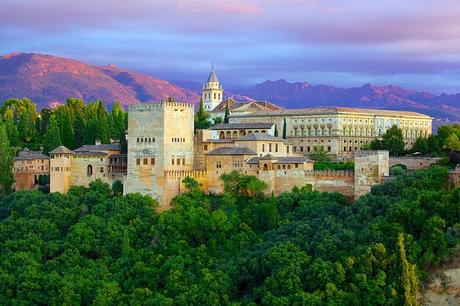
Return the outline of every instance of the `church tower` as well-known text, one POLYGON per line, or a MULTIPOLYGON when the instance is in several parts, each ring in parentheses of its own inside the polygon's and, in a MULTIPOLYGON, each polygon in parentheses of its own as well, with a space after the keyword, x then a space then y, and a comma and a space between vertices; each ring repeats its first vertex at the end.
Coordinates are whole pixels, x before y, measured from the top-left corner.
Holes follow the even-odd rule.
POLYGON ((209 112, 213 110, 218 105, 222 102, 223 98, 223 91, 213 67, 207 81, 204 85, 202 91, 202 98, 205 110, 209 112))

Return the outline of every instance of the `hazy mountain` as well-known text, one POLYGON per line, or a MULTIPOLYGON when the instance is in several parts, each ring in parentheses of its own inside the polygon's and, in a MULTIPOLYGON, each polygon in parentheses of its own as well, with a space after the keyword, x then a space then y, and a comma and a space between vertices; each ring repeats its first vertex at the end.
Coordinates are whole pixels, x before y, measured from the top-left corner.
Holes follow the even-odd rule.
POLYGON ((366 84, 360 87, 348 88, 344 88, 326 85, 312 85, 306 82, 297 82, 291 83, 285 80, 280 80, 276 81, 266 81, 244 92, 248 96, 250 96, 258 100, 267 100, 288 107, 297 108, 319 106, 342 106, 372 108, 381 108, 399 110, 403 109, 406 110, 418 111, 439 118, 448 118, 452 120, 456 120, 460 119, 460 94, 454 95, 446 95, 436 96, 428 92, 421 92, 403 88, 395 85, 379 86, 371 84, 366 84))
MULTIPOLYGON (((79 97, 87 101, 101 99, 108 103, 118 100, 123 104, 148 101, 158 101, 171 96, 180 101, 199 103, 202 84, 200 82, 180 80, 166 81, 144 74, 127 70, 113 65, 103 66, 89 65, 75 60, 47 55, 28 53, 13 53, 0 57, 0 101, 9 97, 28 97, 42 107, 55 103, 63 103, 69 97, 79 97)), ((247 90, 231 91, 224 88, 225 97, 232 97, 237 100, 246 101, 254 99, 270 101, 291 108, 326 106, 341 106, 419 111, 437 118, 447 118, 454 121, 460 121, 460 94, 452 95, 443 94, 439 96, 426 92, 416 91, 393 85, 381 86, 366 84, 360 87, 347 88, 325 85, 312 85, 306 82, 297 82, 291 83, 285 80, 266 81, 247 90)))
POLYGON ((28 53, 14 53, 0 57, 0 100, 10 97, 28 97, 42 107, 47 106, 55 102, 64 103, 68 97, 78 97, 88 101, 96 99, 101 99, 108 103, 118 100, 123 104, 127 104, 142 101, 157 101, 172 96, 178 101, 195 102, 199 100, 199 96, 195 92, 187 90, 169 82, 139 73, 119 68, 113 65, 103 66, 92 66, 75 60, 47 55, 28 53))

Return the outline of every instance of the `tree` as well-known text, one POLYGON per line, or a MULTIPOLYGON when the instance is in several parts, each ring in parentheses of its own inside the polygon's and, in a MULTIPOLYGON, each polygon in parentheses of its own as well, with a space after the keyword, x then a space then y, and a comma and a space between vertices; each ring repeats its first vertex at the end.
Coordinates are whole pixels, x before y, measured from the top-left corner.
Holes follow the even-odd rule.
POLYGON ((404 244, 404 235, 401 233, 399 233, 398 238, 397 245, 399 253, 399 258, 401 266, 401 285, 403 292, 403 297, 404 305, 413 306, 418 305, 418 298, 417 300, 418 292, 418 282, 416 274, 416 265, 409 263, 406 256, 406 252, 404 244))
POLYGON ((230 112, 228 100, 227 100, 225 109, 225 113, 223 122, 225 123, 229 123, 230 112))
POLYGON ((12 146, 20 146, 20 142, 19 133, 17 126, 14 121, 14 115, 13 111, 14 110, 8 109, 4 112, 3 116, 3 120, 7 133, 9 141, 12 146))
POLYGON ((382 142, 385 149, 389 151, 390 155, 395 156, 401 155, 404 151, 405 144, 402 132, 401 128, 400 130, 395 124, 391 128, 386 131, 382 138, 382 142))
POLYGON ((310 159, 315 161, 316 162, 330 162, 331 160, 327 152, 325 151, 323 146, 318 146, 314 148, 314 150, 309 156, 310 159))
POLYGON ((278 131, 277 124, 275 124, 274 132, 274 136, 277 137, 278 137, 278 131))
POLYGON ((200 99, 199 109, 197 113, 195 114, 194 119, 194 124, 195 130, 198 129, 206 129, 210 127, 211 125, 210 118, 210 114, 207 112, 205 110, 203 101, 200 99))
POLYGON ((287 123, 286 118, 284 118, 283 125, 282 137, 283 139, 287 139, 287 123))
POLYGON ((452 133, 452 134, 448 136, 444 143, 443 148, 444 149, 451 151, 457 152, 460 151, 460 141, 458 137, 455 133, 452 133))
POLYGON ((63 120, 62 125, 63 123, 62 130, 62 141, 64 145, 65 146, 70 149, 75 149, 75 145, 74 138, 75 135, 74 130, 72 123, 70 112, 66 109, 63 113, 63 120))
POLYGON ((13 166, 13 152, 10 146, 5 126, 2 124, 0 127, 0 195, 8 194, 11 190, 14 182, 14 178, 12 170, 13 166))
POLYGON ((62 143, 60 132, 57 121, 54 115, 52 115, 49 120, 49 123, 43 139, 43 146, 44 152, 48 153, 57 147, 63 144, 62 143))
POLYGON ((222 117, 218 116, 212 119, 213 120, 213 124, 211 125, 217 125, 223 123, 223 121, 222 117))
POLYGON ((412 152, 419 152, 425 155, 429 153, 429 148, 427 139, 423 137, 418 137, 415 142, 412 148, 412 152))

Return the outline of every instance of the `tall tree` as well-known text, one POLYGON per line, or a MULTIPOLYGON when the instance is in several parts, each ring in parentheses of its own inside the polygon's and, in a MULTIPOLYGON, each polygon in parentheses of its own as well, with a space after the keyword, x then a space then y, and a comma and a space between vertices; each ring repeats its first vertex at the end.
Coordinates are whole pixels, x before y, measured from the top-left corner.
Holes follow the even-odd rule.
POLYGON ((283 139, 287 139, 287 123, 286 118, 284 118, 283 125, 282 137, 283 139))
POLYGON ((194 119, 194 124, 195 130, 198 129, 206 129, 210 127, 211 125, 210 119, 210 115, 207 111, 206 113, 203 102, 201 98, 200 101, 198 112, 195 114, 194 119))
POLYGON ((228 100, 226 103, 225 112, 224 119, 224 123, 229 123, 230 112, 228 100))
POLYGON ((2 124, 0 127, 0 195, 4 195, 10 193, 14 182, 14 178, 12 170, 13 164, 13 151, 10 146, 5 126, 2 124))
POLYGON ((76 112, 75 114, 74 127, 74 137, 75 147, 79 147, 83 145, 85 143, 86 127, 86 120, 85 116, 83 112, 76 112))
POLYGON ((75 135, 71 117, 70 111, 66 110, 63 114, 63 120, 62 125, 63 123, 62 132, 62 141, 64 145, 65 146, 70 149, 75 149, 75 144, 74 137, 75 135))
POLYGON ((398 238, 397 245, 399 253, 399 259, 401 266, 401 285, 403 293, 403 297, 404 305, 411 306, 418 306, 418 280, 416 274, 416 265, 412 264, 407 260, 405 247, 404 244, 404 237, 402 233, 399 233, 398 238))
POLYGON ((275 124, 274 135, 276 137, 278 137, 278 133, 279 135, 278 131, 277 124, 275 124))
POLYGON ((19 132, 14 120, 14 113, 12 109, 7 109, 3 114, 3 122, 5 126, 10 143, 10 145, 15 146, 20 146, 20 143, 19 132))
POLYGON ((390 155, 395 156, 397 156, 403 154, 405 145, 402 130, 400 129, 395 125, 394 125, 389 129, 388 129, 384 135, 383 134, 382 140, 384 148, 389 151, 390 155))
POLYGON ((63 144, 62 143, 60 132, 56 118, 53 114, 49 120, 48 128, 47 129, 44 136, 43 143, 44 152, 48 153, 57 147, 63 144))

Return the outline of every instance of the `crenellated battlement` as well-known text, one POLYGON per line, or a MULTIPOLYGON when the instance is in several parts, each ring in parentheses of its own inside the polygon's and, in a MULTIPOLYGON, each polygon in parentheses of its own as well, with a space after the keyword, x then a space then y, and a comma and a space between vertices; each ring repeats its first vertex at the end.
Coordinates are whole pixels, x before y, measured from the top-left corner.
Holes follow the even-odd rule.
POLYGON ((354 175, 354 171, 352 170, 318 170, 308 171, 309 170, 305 171, 305 176, 317 178, 329 178, 348 177, 353 177, 354 175))
POLYGON ((129 112, 138 111, 142 112, 143 111, 153 111, 163 109, 166 107, 177 107, 192 108, 195 106, 191 103, 184 102, 168 101, 163 101, 159 102, 139 103, 134 104, 130 104, 128 108, 129 112))
POLYGON ((206 170, 165 170, 164 173, 164 178, 167 179, 178 179, 187 177, 196 178, 202 178, 208 175, 206 170))

